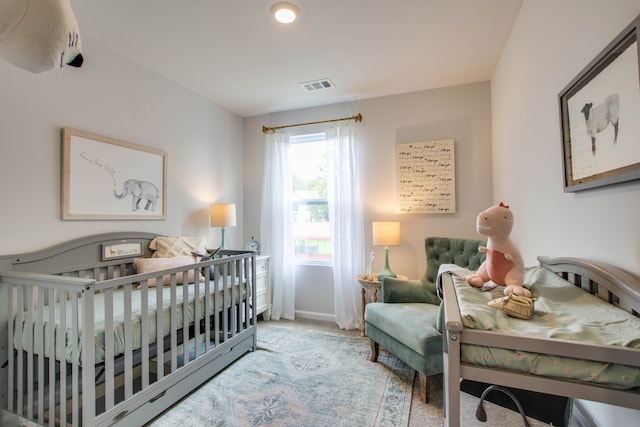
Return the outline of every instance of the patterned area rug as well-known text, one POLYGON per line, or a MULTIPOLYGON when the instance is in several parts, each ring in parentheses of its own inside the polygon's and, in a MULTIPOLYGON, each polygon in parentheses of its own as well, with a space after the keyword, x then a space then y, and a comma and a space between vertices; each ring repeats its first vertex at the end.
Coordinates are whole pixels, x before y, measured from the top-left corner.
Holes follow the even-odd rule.
POLYGON ((247 354, 152 422, 152 426, 305 426, 407 426, 411 406, 414 371, 402 362, 385 352, 380 353, 379 363, 369 363, 370 346, 366 338, 277 326, 277 322, 265 322, 269 326, 259 327, 257 351, 247 354))

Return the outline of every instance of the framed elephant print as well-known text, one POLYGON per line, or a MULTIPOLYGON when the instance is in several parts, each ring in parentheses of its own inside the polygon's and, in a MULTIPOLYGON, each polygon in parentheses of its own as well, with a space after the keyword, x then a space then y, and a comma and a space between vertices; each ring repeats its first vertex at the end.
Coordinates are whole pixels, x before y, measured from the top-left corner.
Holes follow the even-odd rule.
POLYGON ((155 220, 166 218, 166 192, 167 154, 162 151, 69 128, 62 128, 62 220, 120 220, 124 219, 155 220))

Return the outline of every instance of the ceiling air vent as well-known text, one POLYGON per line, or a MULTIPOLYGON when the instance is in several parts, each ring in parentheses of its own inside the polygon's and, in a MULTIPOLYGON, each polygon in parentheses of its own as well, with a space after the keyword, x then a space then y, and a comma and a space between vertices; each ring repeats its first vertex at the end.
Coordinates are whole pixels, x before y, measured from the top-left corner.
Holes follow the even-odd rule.
POLYGON ((300 86, 308 92, 313 92, 315 91, 329 89, 334 87, 333 83, 328 79, 322 79, 320 80, 312 81, 301 83, 300 82, 300 86))

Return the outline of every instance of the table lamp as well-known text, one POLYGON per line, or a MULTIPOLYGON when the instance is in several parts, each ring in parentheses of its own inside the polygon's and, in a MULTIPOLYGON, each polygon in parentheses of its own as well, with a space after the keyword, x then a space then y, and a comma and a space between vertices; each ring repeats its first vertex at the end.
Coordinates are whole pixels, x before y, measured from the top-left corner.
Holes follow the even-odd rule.
POLYGON ((385 262, 384 269, 377 275, 378 281, 382 282, 385 277, 398 277, 389 267, 389 263, 388 259, 389 253, 389 246, 400 245, 400 222, 394 221, 372 222, 373 245, 379 246, 384 245, 385 247, 385 262))
POLYGON ((236 226, 236 204, 212 204, 210 207, 210 227, 221 227, 221 247, 226 250, 225 235, 225 227, 236 226))

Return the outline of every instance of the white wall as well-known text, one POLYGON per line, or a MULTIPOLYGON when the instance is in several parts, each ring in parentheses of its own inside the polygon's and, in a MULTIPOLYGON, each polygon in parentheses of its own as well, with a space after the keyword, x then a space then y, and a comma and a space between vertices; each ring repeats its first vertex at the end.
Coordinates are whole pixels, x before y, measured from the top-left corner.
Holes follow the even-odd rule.
MULTIPOLYGON (((374 271, 382 270, 384 260, 383 248, 371 246, 371 222, 381 220, 401 220, 401 246, 391 248, 390 265, 393 271, 411 278, 420 278, 426 270, 424 238, 428 236, 441 236, 477 238, 475 219, 478 213, 491 205, 491 111, 489 82, 473 84, 351 102, 316 108, 245 118, 243 127, 244 147, 245 239, 259 235, 259 226, 264 146, 263 125, 270 126, 300 123, 351 116, 360 112, 363 116, 361 131, 362 144, 360 148, 362 169, 366 251, 374 250, 376 257, 374 271), (456 169, 456 213, 437 215, 397 215, 395 197, 395 144, 443 139, 455 139, 456 169)), ((317 267, 298 267, 296 279, 296 311, 306 317, 332 318, 334 312, 332 279, 330 269, 317 267)), ((310 128, 291 128, 291 132, 310 132, 310 128)), ((368 255, 361 268, 368 262, 368 255)))
MULTIPOLYGON (((537 255, 576 256, 610 262, 640 275, 640 222, 637 215, 640 210, 640 182, 576 193, 564 193, 558 101, 558 93, 614 38, 640 13, 640 3, 636 0, 563 0, 525 0, 492 80, 493 136, 493 201, 509 200, 517 220, 513 235, 520 248, 527 264, 535 263, 537 255)), ((597 426, 635 426, 640 424, 640 412, 599 405, 587 405, 597 426)))
POLYGON ((208 204, 219 201, 238 203, 238 227, 228 229, 228 246, 242 245, 242 131, 240 118, 85 37, 83 41, 85 62, 81 69, 66 68, 43 74, 30 74, 0 59, 0 189, 0 254, 11 254, 40 249, 75 237, 104 232, 136 230, 173 235, 177 234, 207 236, 212 247, 220 243, 220 231, 208 227, 208 204), (62 221, 60 213, 61 127, 69 127, 161 150, 168 152, 167 219, 155 221, 62 221))

